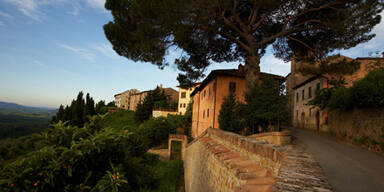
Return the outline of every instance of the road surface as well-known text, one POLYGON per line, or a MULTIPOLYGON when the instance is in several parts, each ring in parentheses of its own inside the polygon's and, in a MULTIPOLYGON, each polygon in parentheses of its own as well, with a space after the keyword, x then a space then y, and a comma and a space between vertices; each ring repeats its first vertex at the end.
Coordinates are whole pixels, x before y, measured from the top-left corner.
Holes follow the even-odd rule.
POLYGON ((297 139, 295 142, 299 147, 303 147, 307 153, 311 154, 319 163, 325 172, 335 192, 384 192, 384 157, 378 154, 353 146, 349 146, 343 143, 337 141, 326 135, 307 130, 289 128, 297 139))

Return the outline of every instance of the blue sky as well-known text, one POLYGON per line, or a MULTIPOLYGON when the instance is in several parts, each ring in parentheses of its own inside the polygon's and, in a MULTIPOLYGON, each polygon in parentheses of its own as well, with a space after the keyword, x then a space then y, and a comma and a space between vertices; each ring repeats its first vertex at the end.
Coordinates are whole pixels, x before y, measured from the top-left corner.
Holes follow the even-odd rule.
MULTIPOLYGON (((0 0, 0 101, 14 102, 26 105, 34 106, 57 107, 61 104, 69 104, 79 91, 89 92, 97 100, 112 101, 114 94, 133 88, 141 90, 151 89, 160 84, 166 87, 175 87, 179 84, 176 79, 178 73, 174 65, 162 70, 148 63, 133 62, 117 55, 112 49, 111 45, 105 36, 102 27, 112 19, 111 14, 104 9, 105 0, 0 0)), ((368 56, 371 51, 384 51, 384 21, 373 30, 378 36, 369 42, 349 50, 340 51, 346 56, 355 57, 368 56)), ((269 52, 261 60, 261 71, 283 75, 287 75, 290 70, 290 63, 285 63, 277 59, 269 52)), ((239 63, 229 63, 225 64, 216 64, 210 67, 207 73, 212 69, 223 68, 236 68, 239 63)), ((178 50, 170 51, 169 58, 177 56, 178 50)))

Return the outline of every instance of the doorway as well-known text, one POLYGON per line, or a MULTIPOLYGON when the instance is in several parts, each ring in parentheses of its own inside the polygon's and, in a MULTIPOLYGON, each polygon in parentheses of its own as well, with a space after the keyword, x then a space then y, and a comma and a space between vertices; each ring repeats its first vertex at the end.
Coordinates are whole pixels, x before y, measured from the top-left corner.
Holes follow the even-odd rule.
POLYGON ((300 128, 304 129, 305 127, 305 114, 306 113, 302 112, 301 117, 300 128))
POLYGON ((182 160, 182 142, 180 141, 171 141, 171 147, 170 160, 182 160))

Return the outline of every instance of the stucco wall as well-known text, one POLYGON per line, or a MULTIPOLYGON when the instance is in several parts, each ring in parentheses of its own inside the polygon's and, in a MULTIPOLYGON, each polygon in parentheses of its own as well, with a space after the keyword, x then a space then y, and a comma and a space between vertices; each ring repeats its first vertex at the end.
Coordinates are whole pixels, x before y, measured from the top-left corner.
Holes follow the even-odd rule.
POLYGON ((219 128, 218 115, 219 117, 220 109, 225 97, 229 94, 229 85, 232 81, 236 83, 236 90, 235 92, 237 100, 244 102, 244 96, 246 89, 246 80, 240 77, 226 76, 218 76, 212 80, 200 91, 195 94, 193 98, 193 107, 192 130, 192 136, 196 137, 202 134, 206 130, 211 127, 214 128, 219 128))
POLYGON ((326 116, 327 116, 326 112, 321 110, 317 107, 310 105, 306 104, 313 99, 316 95, 318 85, 320 90, 326 87, 326 80, 322 78, 318 78, 294 90, 292 97, 294 103, 293 108, 293 125, 296 127, 314 130, 323 131, 327 131, 326 127, 327 121, 326 116), (309 97, 309 91, 311 88, 311 97, 309 97), (304 96, 302 95, 304 90, 304 96))
POLYGON ((291 144, 291 135, 292 137, 291 131, 283 130, 285 131, 277 132, 269 132, 256 134, 250 135, 247 137, 262 141, 265 141, 271 144, 277 145, 280 146, 291 144))
POLYGON ((375 109, 357 109, 346 111, 338 110, 330 111, 329 116, 329 129, 331 133, 339 137, 349 141, 355 143, 363 144, 368 146, 374 150, 378 150, 383 151, 384 149, 384 108, 379 108, 375 109))
POLYGON ((154 118, 161 117, 166 117, 170 114, 171 115, 177 115, 177 111, 173 111, 159 110, 154 110, 152 111, 152 115, 154 118))

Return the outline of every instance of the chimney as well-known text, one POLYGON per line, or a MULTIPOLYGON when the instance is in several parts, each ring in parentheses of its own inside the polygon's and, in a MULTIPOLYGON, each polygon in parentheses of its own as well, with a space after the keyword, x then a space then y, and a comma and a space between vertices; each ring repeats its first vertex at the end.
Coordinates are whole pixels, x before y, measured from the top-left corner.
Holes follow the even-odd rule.
POLYGON ((162 84, 160 84, 159 87, 161 90, 163 88, 162 84))

